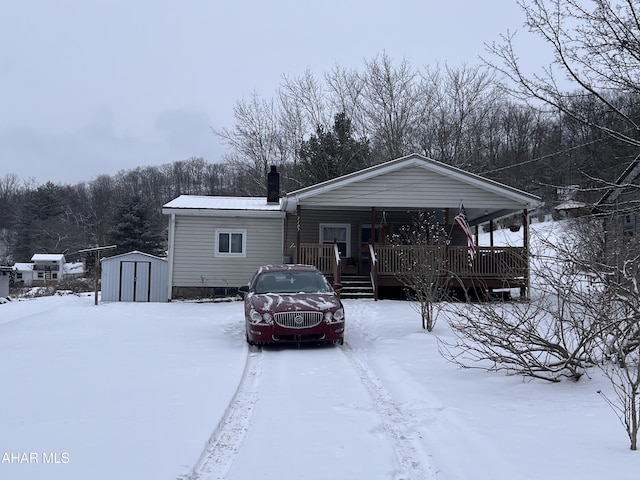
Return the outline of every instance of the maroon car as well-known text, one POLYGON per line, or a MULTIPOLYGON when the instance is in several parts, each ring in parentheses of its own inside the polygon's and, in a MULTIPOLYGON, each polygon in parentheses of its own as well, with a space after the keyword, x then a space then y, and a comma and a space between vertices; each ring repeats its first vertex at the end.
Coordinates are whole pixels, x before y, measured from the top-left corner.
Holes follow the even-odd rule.
POLYGON ((342 344, 343 340, 345 321, 344 308, 336 292, 340 290, 341 285, 337 284, 332 287, 322 273, 311 265, 270 265, 260 267, 248 285, 239 288, 244 297, 247 342, 251 345, 278 343, 289 343, 330 342, 342 344))

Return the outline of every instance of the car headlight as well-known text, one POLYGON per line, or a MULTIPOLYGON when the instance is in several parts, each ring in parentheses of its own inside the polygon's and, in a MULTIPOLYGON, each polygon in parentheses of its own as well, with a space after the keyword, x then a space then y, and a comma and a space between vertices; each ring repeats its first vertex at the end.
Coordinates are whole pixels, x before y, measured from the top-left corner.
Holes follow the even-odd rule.
POLYGON ((271 314, 267 312, 263 314, 257 311, 252 309, 249 316, 250 318, 250 323, 256 325, 262 323, 269 325, 273 323, 273 318, 271 314))
POLYGON ((326 312, 324 318, 325 318, 325 322, 329 324, 332 323, 338 323, 344 321, 344 311, 342 307, 334 312, 326 312))
POLYGON ((250 319, 251 323, 256 324, 260 323, 262 320, 262 315, 258 312, 254 310, 251 310, 250 315, 250 319))

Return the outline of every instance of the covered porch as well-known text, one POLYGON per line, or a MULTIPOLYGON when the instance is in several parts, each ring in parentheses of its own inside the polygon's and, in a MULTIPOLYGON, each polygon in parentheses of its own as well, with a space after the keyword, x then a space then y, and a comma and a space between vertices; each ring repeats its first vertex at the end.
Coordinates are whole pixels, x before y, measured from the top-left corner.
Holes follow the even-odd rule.
POLYGON ((529 213, 541 203, 538 197, 418 155, 411 155, 290 193, 281 199, 286 214, 284 256, 294 262, 314 265, 336 282, 356 275, 370 283, 376 299, 381 289, 404 285, 398 277, 403 273, 398 252, 415 257, 417 261, 438 266, 438 281, 443 286, 489 292, 496 289, 519 288, 522 296, 528 296, 529 278, 529 213), (418 212, 429 212, 447 234, 447 245, 395 245, 389 240, 404 227, 413 224, 418 212), (511 218, 522 230, 522 244, 510 246, 494 245, 493 233, 497 220, 511 218), (489 245, 478 246, 479 228, 486 225, 489 231, 489 245), (455 220, 463 205, 468 228, 466 233, 455 220), (476 252, 471 261, 469 254, 469 237, 476 252))
MULTIPOLYGON (((304 232, 296 229, 296 241, 291 244, 290 258, 296 263, 312 264, 334 281, 339 282, 357 277, 364 277, 370 282, 375 299, 379 297, 380 290, 390 287, 402 287, 403 264, 400 260, 400 253, 417 261, 440 266, 437 283, 442 287, 472 290, 478 295, 487 294, 494 290, 519 288, 522 296, 528 296, 529 278, 528 235, 528 216, 526 210, 521 213, 522 217, 520 225, 523 233, 523 246, 497 246, 493 244, 494 221, 488 221, 490 245, 477 246, 479 224, 472 227, 474 233, 475 255, 470 259, 467 237, 458 225, 446 221, 442 227, 450 233, 448 245, 434 246, 391 245, 388 238, 401 225, 405 225, 412 212, 404 212, 396 216, 385 211, 386 221, 395 220, 392 224, 356 222, 352 224, 317 223, 318 234, 324 242, 303 242, 304 232), (347 248, 347 236, 353 237, 350 242, 352 248, 347 248), (370 235, 372 223, 375 231, 374 237, 370 235), (327 230, 323 238, 322 228, 327 230)), ((337 217, 347 218, 351 216, 348 212, 335 212, 337 217)), ((376 218, 376 208, 371 208, 371 216, 376 218)), ((319 213, 308 212, 311 219, 319 213)), ((299 217, 300 224, 307 224, 299 217)), ((443 215, 448 218, 449 211, 443 215)), ((300 216, 305 216, 301 209, 300 216)))

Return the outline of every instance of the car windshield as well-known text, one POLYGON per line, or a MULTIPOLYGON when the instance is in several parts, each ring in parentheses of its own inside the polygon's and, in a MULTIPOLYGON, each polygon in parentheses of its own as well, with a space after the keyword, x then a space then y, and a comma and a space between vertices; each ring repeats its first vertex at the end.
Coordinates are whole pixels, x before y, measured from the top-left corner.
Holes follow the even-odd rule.
POLYGON ((255 294, 276 293, 328 293, 330 288, 323 275, 316 272, 308 271, 288 271, 284 272, 269 272, 261 274, 256 282, 255 289, 255 294))

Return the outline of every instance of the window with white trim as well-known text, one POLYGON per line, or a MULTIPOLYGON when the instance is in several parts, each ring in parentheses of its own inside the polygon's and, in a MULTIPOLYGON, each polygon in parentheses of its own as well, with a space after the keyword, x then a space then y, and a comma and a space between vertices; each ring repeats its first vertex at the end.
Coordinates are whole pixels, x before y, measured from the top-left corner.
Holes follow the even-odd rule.
POLYGON ((234 257, 246 257, 246 230, 216 229, 215 233, 216 235, 216 244, 215 255, 217 256, 234 257))
POLYGON ((350 224, 342 224, 324 223, 320 225, 320 243, 333 243, 335 238, 341 257, 350 257, 350 248, 351 228, 350 224))

